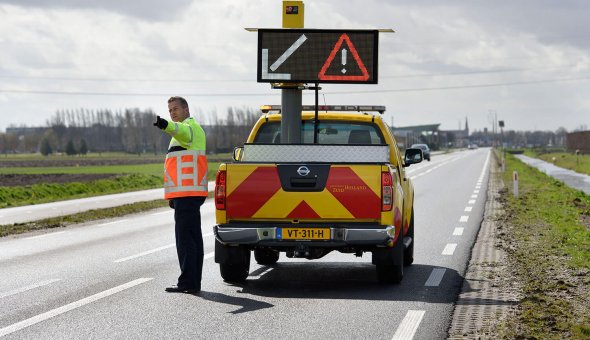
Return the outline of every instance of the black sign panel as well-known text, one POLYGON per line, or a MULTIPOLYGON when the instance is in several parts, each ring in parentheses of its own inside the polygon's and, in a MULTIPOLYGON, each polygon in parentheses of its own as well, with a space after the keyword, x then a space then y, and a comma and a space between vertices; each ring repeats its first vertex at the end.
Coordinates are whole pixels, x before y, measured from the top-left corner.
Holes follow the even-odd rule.
POLYGON ((316 83, 341 83, 374 84, 378 83, 378 30, 325 30, 303 29, 259 29, 258 34, 258 57, 257 82, 316 83))

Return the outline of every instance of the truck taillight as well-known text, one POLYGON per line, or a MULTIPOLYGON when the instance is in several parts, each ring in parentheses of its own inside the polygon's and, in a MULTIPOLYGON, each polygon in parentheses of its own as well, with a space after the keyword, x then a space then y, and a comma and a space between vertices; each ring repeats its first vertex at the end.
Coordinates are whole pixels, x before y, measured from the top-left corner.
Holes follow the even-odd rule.
POLYGON ((217 172, 216 176, 215 197, 215 201, 216 209, 221 210, 225 210, 226 196, 226 170, 221 170, 217 172))
POLYGON ((391 173, 387 172, 382 172, 381 180, 382 186, 382 211, 388 211, 392 210, 393 200, 393 181, 391 173))

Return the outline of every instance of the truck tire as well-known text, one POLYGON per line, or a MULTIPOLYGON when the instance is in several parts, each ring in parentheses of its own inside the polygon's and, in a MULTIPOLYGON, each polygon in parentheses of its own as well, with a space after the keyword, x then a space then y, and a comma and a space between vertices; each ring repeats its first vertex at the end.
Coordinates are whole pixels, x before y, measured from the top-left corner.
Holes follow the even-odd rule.
POLYGON ((414 254, 414 246, 415 242, 414 233, 414 211, 412 207, 411 217, 407 235, 406 236, 411 238, 412 240, 411 244, 406 248, 404 250, 404 266, 408 266, 412 264, 414 260, 413 256, 414 254))
POLYGON ((216 262, 218 262, 220 267, 220 273, 224 281, 229 282, 241 282, 245 281, 249 274, 251 251, 247 248, 243 246, 238 246, 228 247, 224 246, 217 241, 216 242, 216 262))
POLYGON ((271 265, 275 264, 278 260, 279 259, 280 253, 274 250, 270 249, 255 249, 254 252, 254 256, 257 263, 263 265, 271 265))
POLYGON ((222 277, 224 281, 232 283, 233 282, 244 282, 249 274, 249 264, 248 266, 236 264, 220 264, 220 272, 222 277))

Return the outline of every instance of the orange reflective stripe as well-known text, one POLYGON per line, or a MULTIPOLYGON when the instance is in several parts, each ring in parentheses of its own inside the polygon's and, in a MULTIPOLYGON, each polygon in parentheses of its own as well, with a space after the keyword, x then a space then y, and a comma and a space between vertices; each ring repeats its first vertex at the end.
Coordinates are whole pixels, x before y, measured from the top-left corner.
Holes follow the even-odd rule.
POLYGON ((206 196, 208 192, 207 179, 207 161, 204 151, 196 150, 185 150, 168 153, 165 162, 165 167, 164 186, 166 199, 189 196, 206 196))

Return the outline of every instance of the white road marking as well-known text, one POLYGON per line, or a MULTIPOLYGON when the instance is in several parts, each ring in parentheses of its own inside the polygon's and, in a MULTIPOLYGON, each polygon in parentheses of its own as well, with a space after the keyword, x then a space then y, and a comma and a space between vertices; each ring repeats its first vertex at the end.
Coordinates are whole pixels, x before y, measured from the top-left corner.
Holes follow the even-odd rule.
POLYGON ((469 217, 470 216, 464 216, 466 215, 462 216, 461 216, 459 220, 459 222, 467 222, 469 217))
POLYGON ((22 321, 0 329, 0 337, 13 333, 17 331, 54 317, 91 303, 101 299, 125 290, 146 282, 152 280, 152 278, 141 278, 127 283, 107 290, 71 303, 57 308, 22 321))
POLYGON ((419 325, 424 317, 425 311, 421 310, 409 310, 404 318, 401 322, 396 331, 392 339, 393 340, 409 340, 413 338, 416 332, 419 325))
POLYGON ((481 191, 477 190, 474 190, 473 193, 475 194, 477 194, 481 191))
POLYGON ((468 206, 467 208, 466 206, 464 211, 467 212, 471 212, 473 207, 472 206, 468 206))
POLYGON ((461 236, 463 234, 464 230, 464 228, 460 227, 456 227, 454 230, 453 235, 457 236, 461 236))
POLYGON ((469 199, 468 204, 475 204, 476 200, 470 200, 469 199))
POLYGON ((150 250, 137 254, 115 260, 114 263, 118 263, 126 261, 140 257, 147 255, 173 247, 176 245, 174 244, 171 244, 150 250))
POLYGON ((249 276, 249 279, 259 279, 273 269, 272 267, 269 267, 265 269, 265 270, 258 274, 257 275, 249 276))
POLYGON ((15 289, 4 293, 0 293, 0 299, 3 298, 31 290, 35 288, 41 287, 53 283, 60 281, 62 279, 52 279, 44 281, 34 284, 28 286, 15 289))
POLYGON ((458 245, 454 243, 450 243, 446 245, 442 252, 442 255, 453 255, 455 250, 457 246, 458 245))
POLYGON ((59 232, 48 233, 41 235, 33 236, 25 238, 27 240, 29 240, 41 238, 49 236, 57 235, 60 234, 65 233, 65 231, 61 231, 59 232))
POLYGON ((104 223, 97 225, 98 226, 104 226, 118 223, 127 221, 130 219, 121 219, 123 220, 118 220, 110 222, 104 223))
POLYGON ((150 214, 150 216, 154 216, 168 214, 172 213, 174 211, 166 211, 162 212, 154 213, 150 214))
POLYGON ((208 259, 213 257, 214 256, 214 252, 209 252, 211 253, 208 253, 204 255, 204 259, 208 259))
POLYGON ((425 286, 430 286, 435 287, 439 286, 440 283, 446 271, 446 269, 442 268, 434 268, 431 273, 425 284, 425 286))
POLYGON ((475 198, 475 199, 479 196, 477 195, 471 195, 471 198, 475 198))

